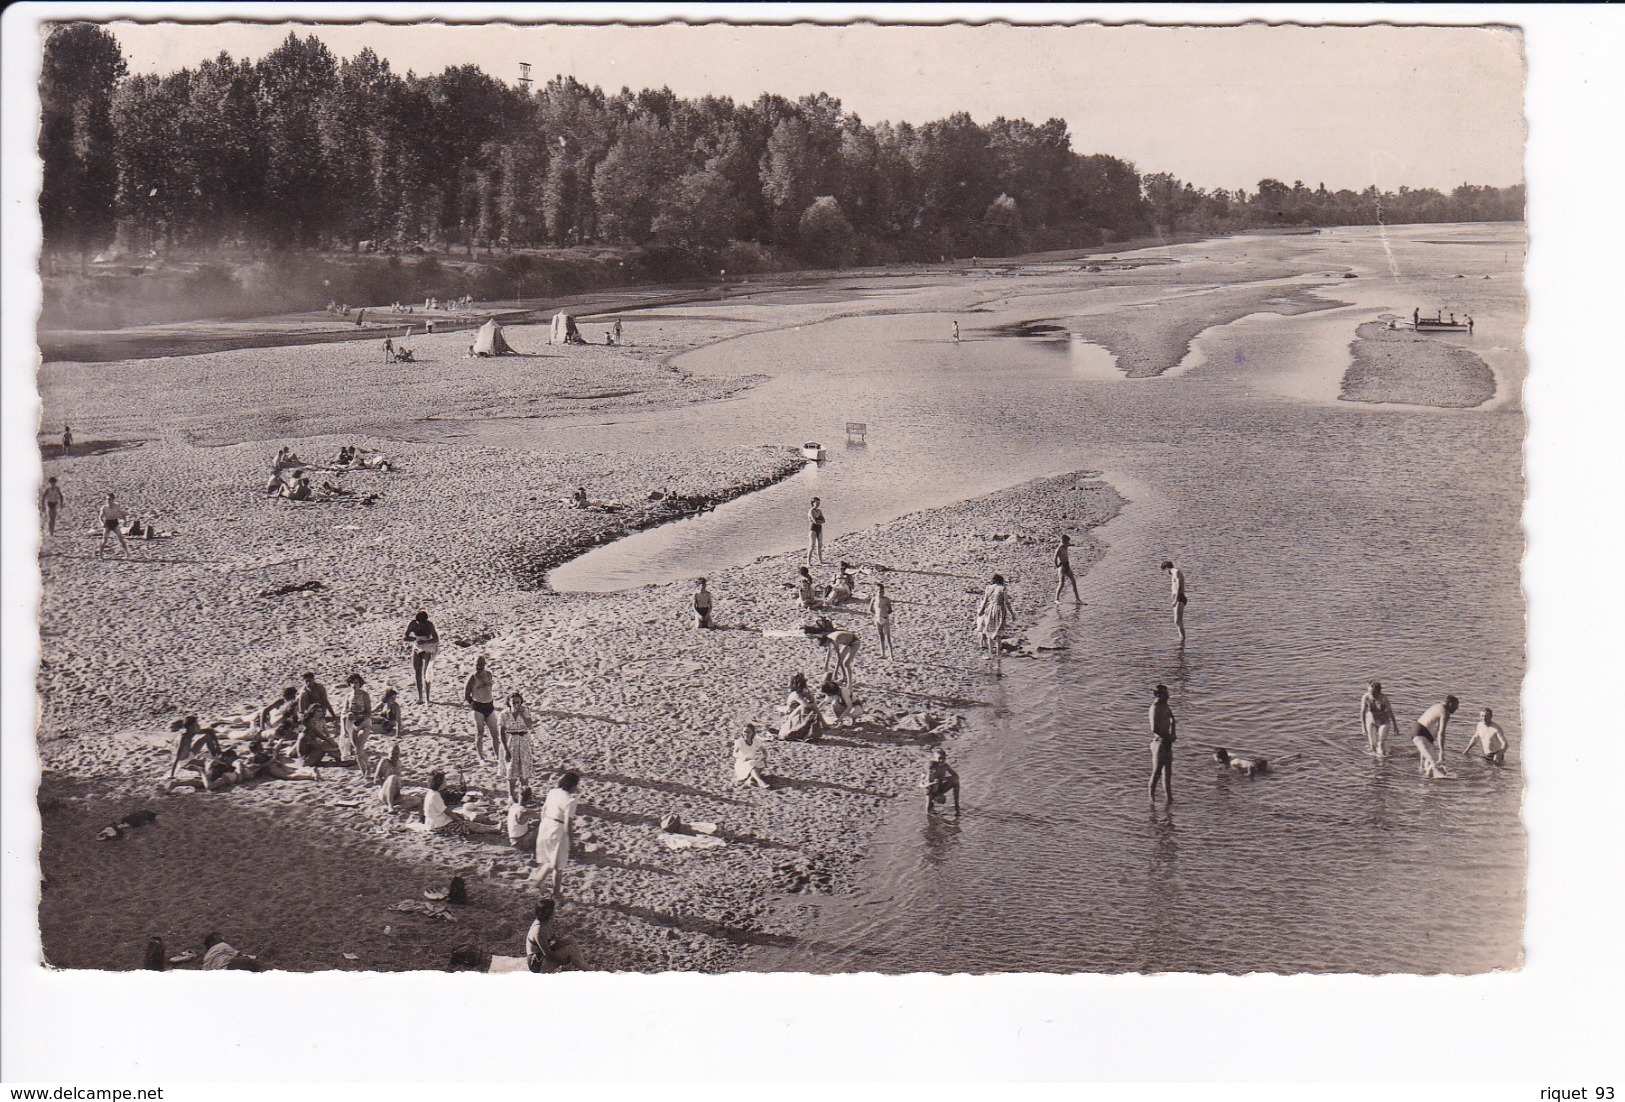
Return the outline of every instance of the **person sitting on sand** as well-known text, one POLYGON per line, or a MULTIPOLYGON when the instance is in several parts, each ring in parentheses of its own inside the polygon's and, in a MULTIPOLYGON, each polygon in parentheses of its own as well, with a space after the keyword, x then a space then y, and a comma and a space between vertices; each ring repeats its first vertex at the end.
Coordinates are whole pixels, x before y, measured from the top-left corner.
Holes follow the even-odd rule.
POLYGON ((169 776, 173 778, 182 764, 195 758, 205 750, 211 755, 220 755, 221 747, 216 729, 212 726, 205 728, 200 726, 197 715, 189 714, 172 722, 169 729, 177 734, 169 776))
POLYGON ((585 509, 589 508, 590 502, 586 491, 584 487, 578 487, 571 497, 571 507, 578 509, 585 509))
POLYGON ((1362 697, 1360 708, 1361 724, 1368 741, 1368 753, 1378 757, 1386 757, 1386 742, 1389 735, 1393 733, 1397 725, 1390 700, 1385 696, 1380 682, 1373 680, 1368 684, 1368 690, 1362 697))
POLYGON ((311 767, 319 779, 321 763, 330 758, 335 765, 343 765, 343 760, 338 743, 327 737, 324 712, 320 704, 311 704, 300 712, 302 724, 295 747, 295 754, 306 766, 311 767))
POLYGON ((1503 765, 1508 745, 1501 728, 1493 722, 1493 714, 1491 708, 1485 708, 1472 736, 1462 750, 1464 756, 1468 754, 1476 743, 1481 745, 1484 758, 1497 765, 1503 765))
POLYGON ((296 735, 295 727, 299 713, 297 704, 298 688, 288 685, 279 697, 258 710, 250 723, 250 731, 269 735, 276 739, 292 740, 296 735))
POLYGON ((200 968, 207 970, 226 969, 260 972, 264 970, 258 960, 237 950, 225 942, 222 936, 216 932, 210 932, 203 941, 205 951, 200 968))
POLYGON ((539 813, 527 808, 524 803, 518 800, 510 801, 505 818, 505 827, 509 843, 519 851, 528 851, 534 843, 534 834, 539 818, 539 813))
POLYGON ((701 577, 696 580, 696 589, 692 597, 695 627, 707 629, 713 627, 711 616, 713 604, 713 596, 707 587, 708 583, 707 578, 701 577))
POLYGON ((829 708, 829 714, 832 720, 829 726, 842 726, 847 720, 855 717, 858 703, 849 687, 830 676, 826 676, 820 687, 820 692, 829 708))
POLYGON ((431 776, 427 790, 424 795, 422 807, 424 822, 432 833, 443 834, 488 834, 501 832, 502 828, 491 824, 483 823, 452 815, 449 810, 445 789, 445 774, 436 770, 431 776))
POLYGON ((191 765, 199 770, 200 777, 169 777, 167 788, 171 791, 180 787, 190 787, 207 791, 220 791, 230 787, 242 779, 238 766, 238 755, 234 749, 227 748, 216 754, 208 755, 200 762, 194 760, 191 765))
POLYGON ((506 777, 510 799, 523 804, 531 799, 534 780, 534 760, 531 733, 536 725, 520 692, 511 692, 501 719, 501 734, 508 763, 506 777))
POLYGON ((824 603, 816 595, 816 586, 808 567, 804 565, 798 568, 798 575, 795 584, 798 594, 799 602, 804 609, 810 610, 822 608, 824 603))
POLYGON ((957 816, 960 810, 959 796, 960 784, 957 772, 948 764, 946 751, 939 748, 934 751, 922 786, 926 791, 928 799, 927 809, 929 813, 934 810, 934 805, 944 803, 951 792, 953 798, 954 810, 957 816))
POLYGON ((302 460, 292 451, 291 447, 284 445, 278 452, 272 464, 273 471, 279 471, 283 469, 300 467, 304 465, 302 460))
POLYGON ((839 605, 852 598, 857 584, 857 573, 847 561, 841 561, 837 571, 823 593, 823 600, 826 605, 839 605))
POLYGON ((565 970, 585 970, 587 966, 581 951, 574 941, 560 935, 555 928, 556 902, 552 899, 545 899, 535 903, 534 918, 527 932, 525 943, 525 955, 528 966, 532 972, 541 973, 565 970))
POLYGON ((1412 740, 1419 753, 1419 772, 1431 778, 1448 775, 1443 763, 1444 757, 1445 735, 1449 720, 1460 705, 1455 695, 1447 695, 1441 703, 1430 706, 1418 720, 1412 740))
POLYGON ((789 691, 785 703, 780 710, 786 717, 781 725, 780 738, 787 741, 809 741, 817 739, 823 732, 824 722, 811 693, 804 673, 796 672, 791 677, 789 691))
POLYGON ((313 493, 310 481, 303 470, 295 469, 290 478, 283 480, 277 492, 279 496, 287 500, 296 501, 308 501, 312 499, 313 493))
POLYGON ((351 466, 356 462, 357 454, 357 449, 353 446, 346 445, 341 447, 334 461, 333 465, 337 467, 347 467, 351 466))
POLYGON ((262 739, 252 739, 249 743, 249 754, 238 763, 241 779, 246 780, 262 777, 268 777, 279 780, 303 779, 304 775, 283 758, 279 752, 266 746, 262 739))
POLYGON ((425 789, 413 789, 410 793, 403 790, 400 763, 400 744, 397 740, 391 746, 388 754, 379 756, 374 768, 372 783, 376 790, 380 803, 387 809, 405 808, 421 810, 425 789))
POLYGON ((397 689, 387 687, 373 713, 373 722, 376 729, 380 734, 396 737, 403 733, 401 710, 397 689))
POLYGON ((1216 761, 1249 776, 1269 771, 1269 761, 1261 756, 1239 753, 1232 753, 1222 747, 1214 749, 1214 757, 1216 761))
POLYGON ((765 750, 757 741, 758 729, 755 723, 745 723, 741 735, 733 742, 733 767, 735 782, 742 785, 753 785, 766 789, 773 787, 764 773, 766 762, 765 750))

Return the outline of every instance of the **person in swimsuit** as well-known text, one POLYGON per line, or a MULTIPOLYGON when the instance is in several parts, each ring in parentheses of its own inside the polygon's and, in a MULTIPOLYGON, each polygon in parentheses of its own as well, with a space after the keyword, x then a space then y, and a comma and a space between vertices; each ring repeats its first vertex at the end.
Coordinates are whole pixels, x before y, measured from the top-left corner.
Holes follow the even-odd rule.
POLYGON ((1503 765, 1508 744, 1500 727, 1493 722, 1492 709, 1486 708, 1481 711, 1481 718, 1472 736, 1462 750, 1463 757, 1469 754, 1475 743, 1481 745, 1484 758, 1497 765, 1503 765))
POLYGON ((54 535, 59 513, 64 503, 64 498, 56 477, 48 477, 47 483, 41 495, 41 506, 46 519, 48 535, 54 535))
POLYGON ((892 638, 893 602, 885 593, 884 583, 876 583, 869 604, 869 610, 876 628, 882 657, 895 657, 895 650, 892 638))
POLYGON ((1389 699, 1383 693, 1381 682, 1373 680, 1369 684, 1368 691, 1363 695, 1360 708, 1361 724, 1368 741, 1368 752, 1377 757, 1386 757, 1386 742, 1389 735, 1393 733, 1397 725, 1389 699))
POLYGON ((1458 698, 1448 694, 1443 701, 1428 708, 1418 720, 1412 740, 1420 756, 1419 769, 1424 776, 1435 777, 1446 775, 1444 764, 1445 736, 1449 720, 1459 706, 1458 698))
POLYGON ((478 759, 482 764, 487 760, 484 751, 484 736, 489 733, 494 761, 501 765, 501 741, 497 721, 494 717, 496 707, 493 694, 494 678, 488 667, 487 659, 481 655, 476 661, 476 666, 465 685, 465 701, 475 714, 475 746, 478 759))
POLYGON ((622 320, 617 318, 612 328, 614 344, 618 346, 622 344, 622 337, 623 327, 622 320))
POLYGON ((373 708, 371 698, 364 688, 364 678, 358 673, 352 673, 346 680, 348 690, 342 701, 339 723, 339 741, 341 752, 353 758, 362 777, 370 773, 366 748, 371 729, 371 719, 373 708))
POLYGON ((1055 602, 1060 604, 1065 586, 1070 583, 1076 603, 1081 604, 1081 598, 1079 594, 1075 576, 1070 563, 1070 538, 1068 534, 1063 533, 1055 549, 1053 560, 1057 571, 1057 586, 1055 596, 1055 602))
POLYGON ((825 605, 842 604, 853 596, 857 582, 857 574, 848 562, 841 561, 837 572, 827 586, 823 598, 825 605))
POLYGON ((1158 683, 1154 689, 1154 701, 1150 708, 1149 717, 1152 736, 1151 749, 1153 769, 1149 787, 1150 797, 1154 799, 1159 779, 1163 781, 1166 801, 1172 803, 1172 758, 1173 746, 1176 736, 1176 721, 1169 704, 1169 691, 1166 685, 1158 683))
POLYGON ((407 628, 404 638, 410 644, 415 686, 419 704, 426 704, 430 702, 432 663, 438 651, 438 633, 425 610, 419 610, 407 628))
POLYGON ((855 675, 853 660, 861 642, 860 638, 856 633, 842 629, 823 633, 817 637, 821 646, 826 648, 825 661, 825 672, 830 672, 833 663, 833 676, 844 683, 849 690, 855 691, 855 675))
POLYGON ((71 450, 74 438, 71 426, 64 424, 62 435, 62 447, 64 454, 71 450))
POLYGON ((817 596, 815 583, 812 578, 809 567, 805 566, 798 567, 798 575, 795 584, 800 602, 803 608, 810 610, 822 607, 822 602, 817 596))
POLYGON ((823 528, 825 521, 820 498, 814 497, 811 501, 809 511, 810 536, 807 557, 807 566, 813 565, 815 553, 818 564, 823 565, 823 528))
POLYGON ((170 727, 177 735, 169 776, 173 778, 181 765, 206 750, 209 755, 218 756, 222 750, 215 727, 201 727, 197 715, 191 714, 171 723, 170 727))
POLYGON ((1268 771, 1269 767, 1267 758, 1243 753, 1232 753, 1222 747, 1214 749, 1214 757, 1216 761, 1249 776, 1268 771))
POLYGON ((692 600, 696 628, 712 628, 711 616, 713 601, 712 595, 707 586, 707 578, 701 577, 696 580, 696 589, 693 595, 692 600))
POLYGON ((1185 577, 1182 570, 1169 560, 1163 560, 1160 569, 1171 574, 1171 591, 1175 622, 1182 644, 1186 639, 1186 630, 1184 624, 1185 607, 1188 602, 1185 586, 1185 577))
POLYGON ((99 512, 103 530, 101 542, 98 551, 98 556, 104 555, 109 547, 109 537, 116 537, 125 557, 129 557, 131 551, 119 524, 128 514, 116 500, 115 494, 108 493, 105 503, 99 512))
POLYGON ((953 326, 953 339, 955 343, 959 343, 961 339, 960 329, 958 321, 954 320, 952 324, 953 326))
POLYGON ((928 800, 927 807, 928 814, 933 811, 936 804, 945 803, 949 793, 953 796, 954 809, 956 816, 960 810, 959 798, 960 784, 957 772, 948 764, 946 751, 941 748, 934 750, 925 780, 922 785, 926 791, 928 800))
POLYGON ((402 732, 402 719, 397 690, 392 687, 386 689, 374 713, 374 721, 380 732, 387 735, 398 737, 402 732))

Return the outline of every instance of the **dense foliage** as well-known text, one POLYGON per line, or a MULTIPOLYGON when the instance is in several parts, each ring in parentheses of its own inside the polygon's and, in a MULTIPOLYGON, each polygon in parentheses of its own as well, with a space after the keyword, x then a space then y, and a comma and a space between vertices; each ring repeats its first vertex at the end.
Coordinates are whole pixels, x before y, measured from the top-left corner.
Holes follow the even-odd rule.
POLYGON ((99 26, 57 26, 46 42, 42 82, 44 185, 41 203, 48 252, 82 252, 116 241, 130 249, 231 245, 280 248, 433 249, 627 244, 699 257, 758 247, 808 263, 830 265, 1089 245, 1153 232, 1198 233, 1275 226, 1521 219, 1523 187, 1355 193, 1263 180, 1255 192, 1198 189, 1167 174, 1140 176, 1132 164, 1107 154, 1074 152, 1066 122, 996 119, 983 126, 964 113, 920 125, 865 122, 823 93, 794 102, 768 94, 745 106, 717 96, 684 101, 666 89, 608 94, 560 75, 533 93, 502 83, 470 64, 429 76, 401 75, 369 50, 340 60, 317 38, 292 35, 256 64, 222 55, 166 76, 127 75, 114 38, 99 26))

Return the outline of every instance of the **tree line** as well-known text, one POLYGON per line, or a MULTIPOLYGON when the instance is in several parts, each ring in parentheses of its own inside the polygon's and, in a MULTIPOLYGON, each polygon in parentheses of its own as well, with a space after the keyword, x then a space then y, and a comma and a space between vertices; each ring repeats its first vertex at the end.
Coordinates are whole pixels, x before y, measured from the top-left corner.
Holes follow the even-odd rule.
POLYGON ((1352 192, 1262 179, 1255 190, 1200 189, 1167 173, 1140 175, 1132 163, 1105 153, 1077 153, 1066 122, 998 118, 983 126, 963 112, 922 124, 865 122, 825 93, 792 100, 766 93, 747 105, 721 97, 679 98, 667 89, 610 94, 560 75, 534 91, 506 84, 473 65, 452 66, 435 75, 398 74, 370 49, 340 60, 318 38, 293 35, 256 63, 222 54, 169 75, 130 75, 113 35, 92 23, 59 24, 47 38, 41 82, 44 182, 40 204, 47 253, 233 246, 280 249, 486 249, 618 243, 709 256, 743 247, 806 264, 830 266, 1091 245, 1154 233, 1215 233, 1261 227, 1521 219, 1523 186, 1352 192))

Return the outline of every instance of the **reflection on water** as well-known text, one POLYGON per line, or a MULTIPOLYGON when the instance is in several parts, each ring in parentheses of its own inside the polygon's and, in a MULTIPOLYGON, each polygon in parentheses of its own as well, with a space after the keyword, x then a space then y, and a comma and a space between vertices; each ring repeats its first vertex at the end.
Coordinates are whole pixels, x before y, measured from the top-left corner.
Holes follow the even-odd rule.
MULTIPOLYGON (((1109 553, 1080 579, 1085 604, 1048 613, 1028 636, 1068 648, 1006 666, 1000 700, 952 750, 965 787, 963 816, 926 816, 923 799, 895 802, 855 898, 829 900, 805 945, 758 950, 750 968, 806 970, 1478 971, 1517 963, 1523 906, 1519 705, 1524 656, 1519 582, 1522 420, 1514 400, 1459 413, 1335 402, 1353 326, 1379 309, 1430 303, 1501 260, 1501 250, 1445 250, 1364 230, 1269 246, 1310 248, 1359 271, 1360 309, 1296 317, 1256 316, 1200 338, 1201 362, 1177 377, 1125 382, 1102 350, 1072 339, 944 339, 945 314, 862 317, 734 340, 683 358, 690 371, 765 371, 775 378, 738 402, 549 434, 627 448, 732 442, 839 440, 845 420, 869 422, 867 448, 832 447, 828 463, 707 515, 604 547, 553 574, 561 588, 604 588, 677 578, 801 545, 807 497, 822 496, 833 535, 1049 473, 1098 469, 1131 503, 1101 533, 1109 553), (1513 746, 1505 769, 1453 756, 1454 779, 1425 782, 1405 755, 1381 763, 1363 755, 1356 711, 1365 680, 1382 678, 1404 725, 1449 691, 1463 698, 1451 745, 1462 745, 1479 707, 1494 706, 1513 746), (1155 682, 1169 683, 1180 724, 1173 806, 1148 806, 1145 712, 1155 682), (1189 645, 1179 647, 1157 563, 1167 556, 1187 567, 1189 645), (1221 770, 1210 755, 1214 745, 1258 751, 1281 763, 1272 774, 1250 779, 1221 770)), ((1496 280, 1471 284, 1480 333, 1498 334, 1503 378, 1517 380, 1522 303, 1514 278, 1495 266, 1496 280)), ((1039 310, 1013 292, 986 320, 989 327, 1091 308, 1047 287, 1039 310)), ((1194 245, 1205 255, 1262 247, 1243 239, 1194 245)))

